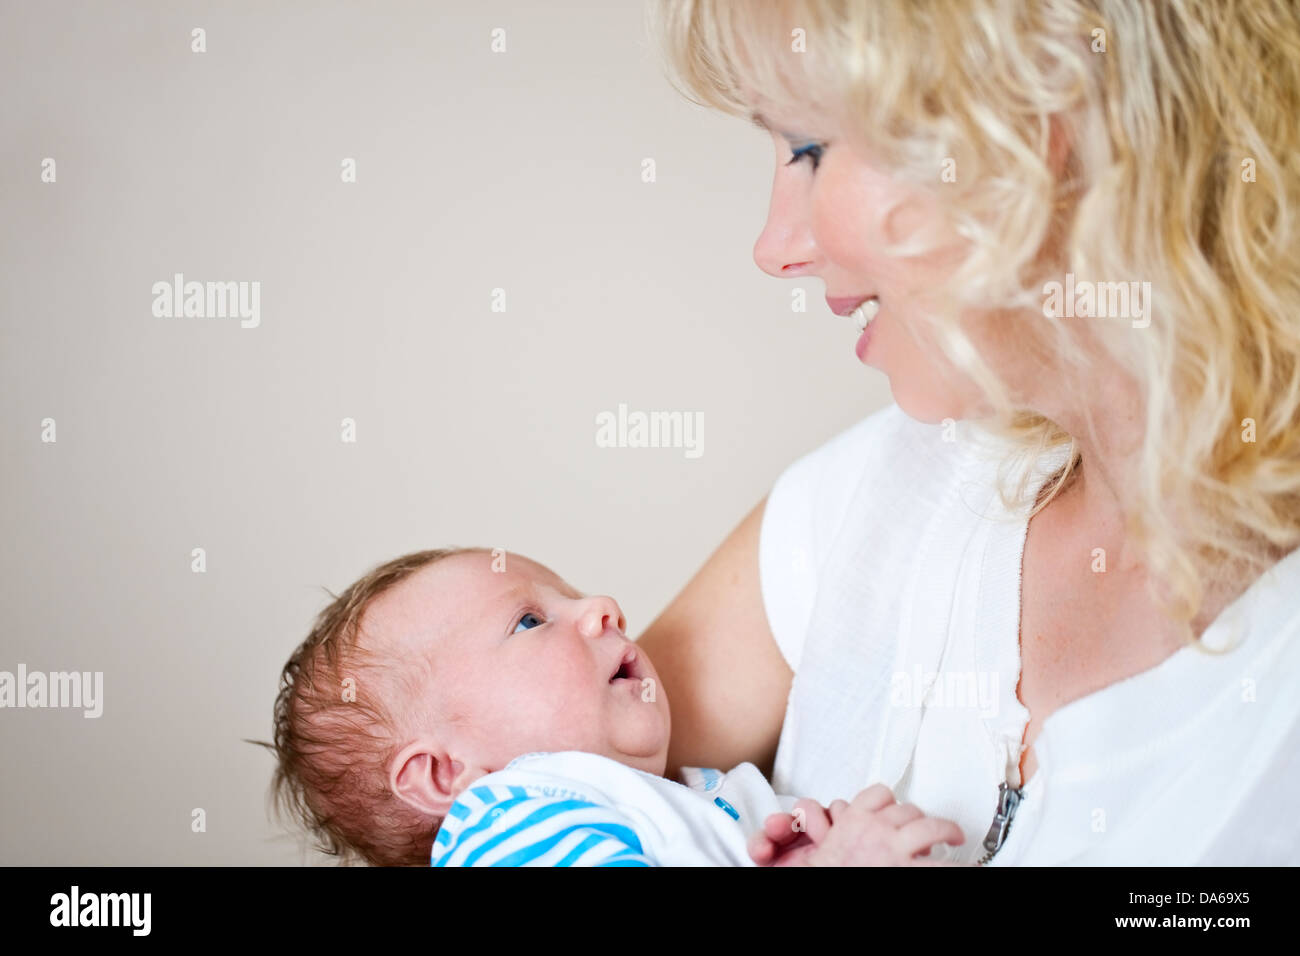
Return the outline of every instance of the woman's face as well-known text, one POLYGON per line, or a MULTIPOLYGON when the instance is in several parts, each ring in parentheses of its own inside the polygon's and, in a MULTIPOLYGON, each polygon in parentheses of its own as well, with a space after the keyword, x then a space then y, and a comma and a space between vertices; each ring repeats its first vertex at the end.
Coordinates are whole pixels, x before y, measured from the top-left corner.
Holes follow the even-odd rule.
MULTIPOLYGON (((860 340, 851 319, 844 318, 847 340, 857 343, 860 360, 887 374, 895 401, 912 418, 927 422, 976 417, 988 411, 977 386, 944 356, 928 324, 917 320, 928 293, 960 258, 961 239, 943 227, 937 198, 890 177, 847 141, 825 136, 822 131, 783 126, 779 118, 769 115, 755 120, 770 129, 778 157, 767 222, 753 249, 756 263, 767 273, 782 278, 818 277, 824 281, 826 297, 851 300, 878 296, 880 309, 860 340), (920 259, 885 256, 885 245, 914 235, 938 240, 940 250, 920 259)), ((988 316, 962 319, 977 349, 1009 385, 1020 379, 1012 326, 988 316)))

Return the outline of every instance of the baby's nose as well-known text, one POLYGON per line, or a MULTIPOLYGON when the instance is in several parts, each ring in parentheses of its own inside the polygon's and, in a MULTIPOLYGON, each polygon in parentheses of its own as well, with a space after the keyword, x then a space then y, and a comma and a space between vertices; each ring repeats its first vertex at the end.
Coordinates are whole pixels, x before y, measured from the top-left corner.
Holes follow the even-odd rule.
POLYGON ((579 623, 580 632, 585 636, 593 639, 602 635, 611 626, 622 632, 625 626, 625 621, 620 609, 611 598, 591 598, 592 604, 584 613, 579 623))

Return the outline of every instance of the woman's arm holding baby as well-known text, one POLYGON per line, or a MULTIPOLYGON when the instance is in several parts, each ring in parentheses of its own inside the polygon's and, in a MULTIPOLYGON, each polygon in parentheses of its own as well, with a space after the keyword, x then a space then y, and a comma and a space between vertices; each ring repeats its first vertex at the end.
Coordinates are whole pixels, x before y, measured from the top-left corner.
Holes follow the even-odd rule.
POLYGON ((740 523, 681 592, 638 639, 661 677, 671 707, 671 738, 666 775, 675 780, 682 765, 728 769, 748 760, 770 777, 793 675, 770 631, 760 587, 758 545, 766 496, 740 523))

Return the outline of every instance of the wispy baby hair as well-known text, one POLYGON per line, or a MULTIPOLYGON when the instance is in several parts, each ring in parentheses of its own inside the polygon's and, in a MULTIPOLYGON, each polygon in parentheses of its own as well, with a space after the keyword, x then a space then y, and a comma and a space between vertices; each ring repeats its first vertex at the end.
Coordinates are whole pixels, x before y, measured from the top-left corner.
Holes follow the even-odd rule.
POLYGON ((456 554, 485 552, 484 548, 449 548, 414 552, 382 564, 361 577, 320 612, 310 633, 283 667, 273 718, 274 743, 251 741, 269 749, 277 759, 270 792, 279 814, 304 828, 322 852, 349 864, 363 862, 375 865, 427 865, 440 821, 417 811, 392 794, 387 781, 387 765, 401 745, 390 692, 401 683, 390 664, 358 640, 362 616, 375 599, 420 570, 456 554))

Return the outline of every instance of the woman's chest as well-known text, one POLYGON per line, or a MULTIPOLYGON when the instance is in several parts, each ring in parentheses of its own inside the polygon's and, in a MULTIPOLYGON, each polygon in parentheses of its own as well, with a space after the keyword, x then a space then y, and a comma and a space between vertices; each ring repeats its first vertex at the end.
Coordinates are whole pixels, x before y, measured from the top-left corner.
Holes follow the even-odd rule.
POLYGON ((1181 647, 1177 631, 1156 607, 1142 570, 1107 565, 1104 549, 1090 548, 1086 536, 1050 521, 1050 508, 1029 521, 1023 555, 1019 624, 1020 675, 1016 694, 1031 716, 1025 731, 1022 781, 1031 778, 1036 766, 1031 746, 1048 717, 1065 705, 1154 667, 1181 647))

